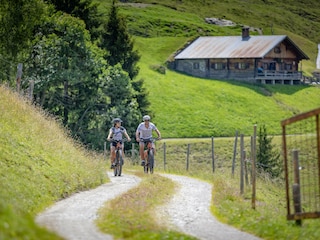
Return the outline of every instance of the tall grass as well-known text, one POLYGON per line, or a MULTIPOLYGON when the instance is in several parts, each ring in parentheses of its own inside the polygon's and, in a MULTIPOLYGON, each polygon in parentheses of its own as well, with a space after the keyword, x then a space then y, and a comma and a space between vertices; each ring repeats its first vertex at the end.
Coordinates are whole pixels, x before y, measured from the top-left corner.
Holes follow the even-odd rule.
POLYGON ((196 239, 194 238, 172 230, 168 230, 165 222, 158 222, 156 208, 164 203, 174 194, 175 186, 172 181, 157 174, 153 175, 146 175, 139 173, 136 174, 141 177, 142 181, 140 185, 130 190, 124 194, 108 202, 100 211, 100 216, 97 223, 101 230, 113 235, 118 239, 196 239))
POLYGON ((76 192, 95 187, 107 181, 105 171, 105 164, 102 160, 102 156, 86 151, 83 146, 73 140, 57 121, 16 94, 2 86, 0 86, 0 169, 0 220, 0 239, 58 239, 55 236, 37 227, 33 220, 34 216, 49 205, 76 192))

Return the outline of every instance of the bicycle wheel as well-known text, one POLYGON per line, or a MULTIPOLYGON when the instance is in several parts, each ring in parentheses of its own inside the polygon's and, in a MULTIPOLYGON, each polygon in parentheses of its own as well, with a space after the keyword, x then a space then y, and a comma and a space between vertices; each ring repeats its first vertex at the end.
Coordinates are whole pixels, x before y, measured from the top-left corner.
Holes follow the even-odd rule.
POLYGON ((153 173, 154 169, 154 155, 153 150, 151 150, 149 151, 148 160, 148 164, 149 172, 152 173, 153 173))
POLYGON ((144 166, 144 173, 148 173, 148 165, 147 162, 144 166))
POLYGON ((120 156, 119 151, 116 151, 115 165, 114 170, 114 176, 118 176, 119 172, 119 164, 120 166, 119 161, 120 156))
POLYGON ((122 154, 123 153, 118 154, 120 155, 118 164, 117 168, 118 166, 118 176, 121 176, 122 172, 123 161, 122 154))
POLYGON ((144 172, 144 173, 148 173, 148 161, 149 151, 147 150, 145 150, 145 152, 147 155, 148 156, 144 155, 148 158, 144 160, 146 160, 146 161, 144 165, 143 164, 144 172))

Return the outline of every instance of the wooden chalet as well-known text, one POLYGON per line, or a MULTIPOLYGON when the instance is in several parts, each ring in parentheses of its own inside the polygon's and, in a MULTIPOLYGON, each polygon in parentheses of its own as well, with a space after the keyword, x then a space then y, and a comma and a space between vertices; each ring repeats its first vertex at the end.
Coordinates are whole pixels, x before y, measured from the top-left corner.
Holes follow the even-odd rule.
POLYGON ((287 84, 289 85, 300 84, 302 80, 302 68, 299 69, 300 62, 304 59, 308 60, 309 58, 296 44, 285 35, 257 36, 249 36, 249 28, 243 28, 242 32, 242 36, 233 36, 201 37, 198 38, 183 50, 175 56, 173 65, 175 70, 194 76, 214 79, 247 81, 252 83, 273 84, 287 84))

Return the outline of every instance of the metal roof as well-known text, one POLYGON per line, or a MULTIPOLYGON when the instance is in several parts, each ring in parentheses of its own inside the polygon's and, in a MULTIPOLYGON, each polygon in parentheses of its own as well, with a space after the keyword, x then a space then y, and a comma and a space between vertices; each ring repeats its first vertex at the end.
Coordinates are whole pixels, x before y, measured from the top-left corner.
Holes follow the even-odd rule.
POLYGON ((287 36, 283 35, 273 35, 269 36, 250 36, 246 38, 242 38, 242 36, 218 36, 214 37, 210 36, 204 37, 199 37, 187 47, 174 57, 177 59, 202 59, 227 58, 263 58, 267 54, 275 47, 279 44, 285 40, 287 44, 291 45, 301 59, 309 59, 307 55, 302 52, 287 36))

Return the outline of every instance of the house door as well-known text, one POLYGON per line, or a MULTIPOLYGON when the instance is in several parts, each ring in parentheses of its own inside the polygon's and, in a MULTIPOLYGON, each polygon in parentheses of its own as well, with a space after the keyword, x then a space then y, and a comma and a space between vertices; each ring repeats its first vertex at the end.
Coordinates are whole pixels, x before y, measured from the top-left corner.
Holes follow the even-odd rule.
POLYGON ((268 67, 268 71, 269 70, 275 71, 276 69, 276 62, 271 62, 267 65, 269 65, 268 67))

